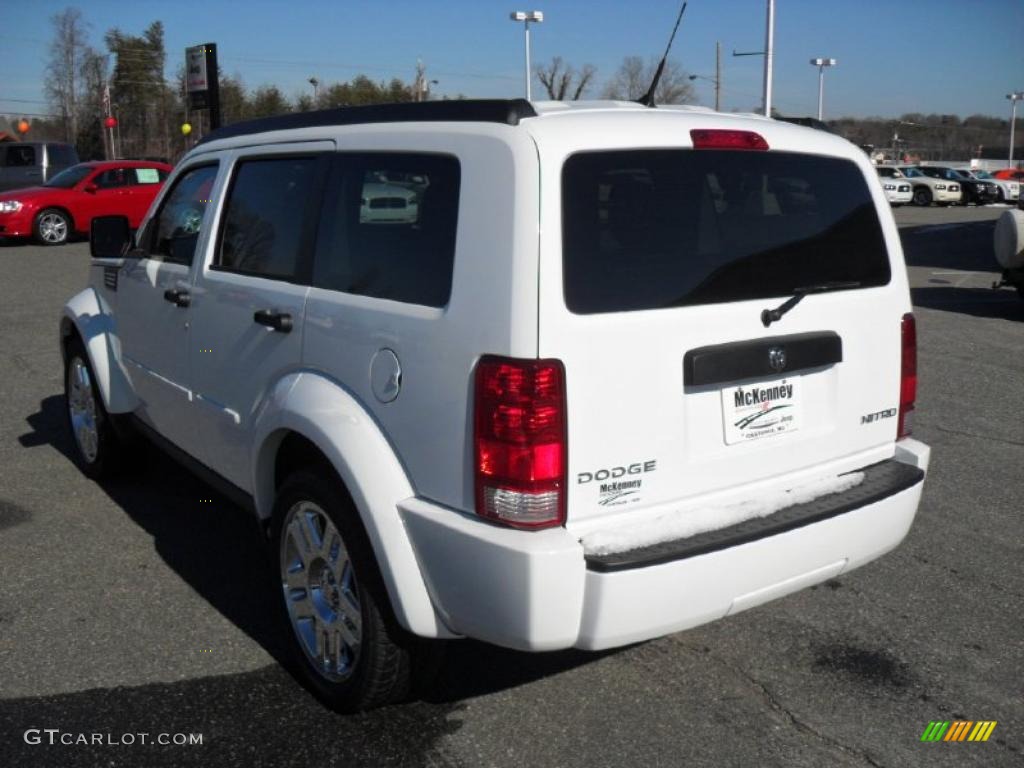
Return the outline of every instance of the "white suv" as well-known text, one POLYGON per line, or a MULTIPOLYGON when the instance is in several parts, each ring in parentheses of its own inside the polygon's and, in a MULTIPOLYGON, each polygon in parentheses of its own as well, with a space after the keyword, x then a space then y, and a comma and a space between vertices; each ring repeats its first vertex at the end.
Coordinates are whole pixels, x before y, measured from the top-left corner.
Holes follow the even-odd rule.
POLYGON ((875 171, 858 147, 827 133, 750 115, 611 102, 535 103, 518 100, 433 102, 297 114, 226 127, 181 160, 133 241, 117 217, 96 220, 91 285, 67 303, 60 323, 69 417, 82 467, 94 478, 121 465, 124 441, 141 432, 257 515, 270 538, 281 609, 303 679, 325 702, 348 711, 402 698, 439 638, 471 637, 519 650, 603 649, 653 638, 724 617, 847 572, 894 548, 908 532, 919 502, 930 449, 909 437, 916 385, 915 330, 899 236, 875 171), (406 213, 391 220, 365 216, 362 200, 379 196, 381 184, 401 188, 406 213))

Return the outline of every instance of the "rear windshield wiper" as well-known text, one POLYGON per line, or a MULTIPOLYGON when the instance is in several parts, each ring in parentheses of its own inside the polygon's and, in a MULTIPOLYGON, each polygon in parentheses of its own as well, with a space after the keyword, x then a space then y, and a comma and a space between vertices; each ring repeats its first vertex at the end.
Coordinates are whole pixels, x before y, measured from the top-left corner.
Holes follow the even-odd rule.
POLYGON ((793 296, 775 309, 764 309, 761 314, 761 319, 764 326, 769 327, 771 323, 779 320, 792 309, 807 295, 861 287, 861 281, 834 281, 813 285, 800 287, 793 289, 793 296))

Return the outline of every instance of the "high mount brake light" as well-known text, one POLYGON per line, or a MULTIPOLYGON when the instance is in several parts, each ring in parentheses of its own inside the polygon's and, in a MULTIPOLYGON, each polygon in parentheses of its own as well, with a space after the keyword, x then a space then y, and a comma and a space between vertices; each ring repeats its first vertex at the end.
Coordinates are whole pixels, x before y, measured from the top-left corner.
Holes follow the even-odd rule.
POLYGON ((533 529, 562 525, 566 516, 566 472, 567 456, 565 379, 563 364, 557 360, 526 360, 488 356, 481 359, 476 369, 474 434, 475 498, 477 515, 515 527, 533 529))
POLYGON ((916 398, 917 382, 917 356, 916 323, 913 313, 908 313, 903 316, 901 324, 901 377, 897 439, 908 437, 911 433, 912 417, 916 398))
POLYGON ((742 130, 722 129, 691 129, 690 134, 694 149, 768 150, 769 146, 764 138, 756 132, 742 130))

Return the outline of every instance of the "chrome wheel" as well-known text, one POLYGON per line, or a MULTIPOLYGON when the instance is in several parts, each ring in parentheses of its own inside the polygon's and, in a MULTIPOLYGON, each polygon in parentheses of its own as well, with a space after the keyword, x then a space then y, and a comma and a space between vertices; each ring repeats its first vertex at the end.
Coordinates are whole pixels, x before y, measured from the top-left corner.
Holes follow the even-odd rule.
POLYGON ((337 529, 325 511, 312 501, 300 501, 289 509, 284 519, 280 541, 280 575, 283 594, 292 628, 308 660, 322 677, 332 682, 344 681, 351 676, 358 660, 362 641, 362 619, 358 587, 351 558, 337 529))
POLYGON ((67 385, 69 414, 73 434, 80 452, 86 462, 91 464, 96 461, 99 448, 96 401, 88 368, 80 357, 76 356, 69 363, 67 371, 68 380, 67 385))
POLYGON ((57 244, 62 243, 68 238, 68 223, 66 218, 60 213, 51 211, 41 215, 38 221, 38 230, 40 238, 45 242, 51 244, 57 244))

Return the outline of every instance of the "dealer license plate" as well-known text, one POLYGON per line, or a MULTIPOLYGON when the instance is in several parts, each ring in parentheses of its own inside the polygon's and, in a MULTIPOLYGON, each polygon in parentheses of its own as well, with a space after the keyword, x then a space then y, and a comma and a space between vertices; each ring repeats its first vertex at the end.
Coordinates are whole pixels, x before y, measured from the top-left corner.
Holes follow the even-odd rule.
POLYGON ((799 429, 802 419, 802 403, 799 376, 792 376, 779 380, 750 383, 724 388, 721 392, 725 443, 733 444, 792 432, 799 429))

